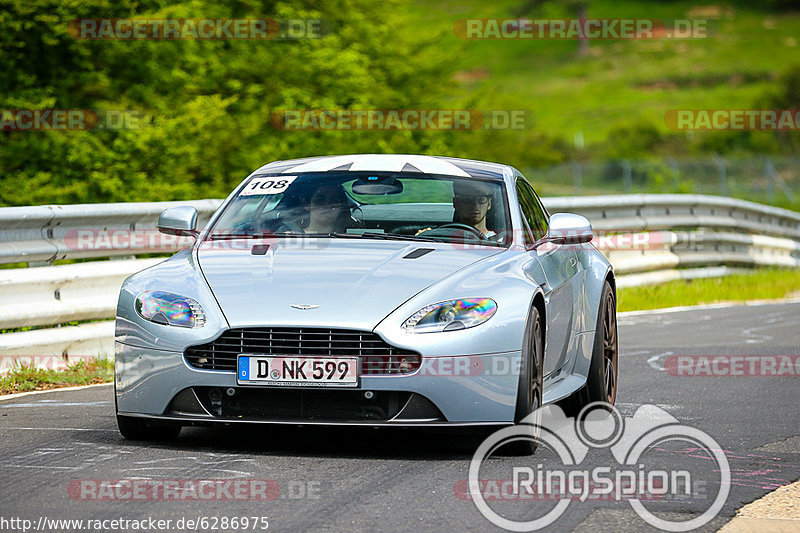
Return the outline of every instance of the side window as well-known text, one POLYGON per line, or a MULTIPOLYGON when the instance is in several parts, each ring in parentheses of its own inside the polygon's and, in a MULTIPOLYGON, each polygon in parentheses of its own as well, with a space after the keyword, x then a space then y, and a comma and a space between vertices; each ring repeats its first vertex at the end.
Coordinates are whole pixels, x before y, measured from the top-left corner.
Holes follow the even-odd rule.
POLYGON ((541 218, 545 235, 549 230, 549 215, 537 193, 533 189, 529 184, 525 183, 524 185, 531 193, 534 199, 534 205, 541 218))
POLYGON ((527 183, 523 181, 523 188, 527 190, 532 199, 535 215, 539 224, 541 234, 537 236, 537 239, 544 237, 547 233, 549 228, 549 223, 548 216, 541 202, 531 186, 527 183))
POLYGON ((534 239, 538 240, 545 236, 548 230, 548 220, 543 208, 531 187, 521 179, 518 179, 516 188, 521 207, 524 215, 533 234, 534 239))
MULTIPOLYGON (((531 230, 527 222, 527 216, 522 208, 521 209, 522 221, 524 226, 523 231, 524 241, 526 247, 531 245, 535 243, 535 239, 533 238, 531 230)), ((522 205, 522 200, 520 197, 520 202, 522 205)))

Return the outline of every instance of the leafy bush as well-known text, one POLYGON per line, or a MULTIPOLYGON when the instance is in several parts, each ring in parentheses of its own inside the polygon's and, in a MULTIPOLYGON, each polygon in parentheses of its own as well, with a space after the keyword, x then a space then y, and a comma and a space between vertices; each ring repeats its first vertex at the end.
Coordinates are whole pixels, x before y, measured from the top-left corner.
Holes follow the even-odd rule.
POLYGON ((0 132, 0 205, 165 200, 223 196, 255 167, 272 160, 323 154, 363 152, 449 152, 448 147, 434 131, 279 131, 269 123, 272 112, 289 109, 350 108, 358 109, 437 108, 452 85, 453 58, 439 50, 436 33, 422 32, 410 22, 398 3, 340 0, 311 5, 276 2, 188 0, 166 6, 160 2, 90 0, 81 3, 50 0, 0 0, 0 66, 5 74, 0 79, 0 109, 76 109, 129 110, 141 113, 141 128, 111 131, 0 132), (67 33, 67 22, 76 18, 236 18, 323 19, 334 30, 323 38, 291 41, 233 40, 76 40, 67 33))

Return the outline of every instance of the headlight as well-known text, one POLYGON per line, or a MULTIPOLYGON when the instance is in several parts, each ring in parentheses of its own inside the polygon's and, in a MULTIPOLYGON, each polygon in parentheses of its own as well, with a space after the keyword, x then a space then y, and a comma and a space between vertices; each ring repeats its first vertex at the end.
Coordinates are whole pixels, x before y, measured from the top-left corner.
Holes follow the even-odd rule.
POLYGON ((191 298, 172 293, 159 291, 145 291, 138 295, 135 301, 135 307, 137 312, 142 318, 158 324, 192 328, 202 327, 206 321, 204 310, 197 301, 191 298))
POLYGON ((423 333, 460 330, 476 326, 486 321, 493 316, 497 309, 497 305, 494 300, 486 298, 476 298, 474 299, 460 299, 441 302, 424 307, 410 317, 403 323, 402 327, 406 332, 423 333))

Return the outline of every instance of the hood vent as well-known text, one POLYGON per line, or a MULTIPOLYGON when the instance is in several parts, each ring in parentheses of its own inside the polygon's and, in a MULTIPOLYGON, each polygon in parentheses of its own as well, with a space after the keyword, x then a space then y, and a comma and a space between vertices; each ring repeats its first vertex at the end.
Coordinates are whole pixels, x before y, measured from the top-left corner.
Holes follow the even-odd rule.
POLYGON ((409 253, 402 258, 404 259, 416 259, 434 251, 434 248, 418 248, 409 253))

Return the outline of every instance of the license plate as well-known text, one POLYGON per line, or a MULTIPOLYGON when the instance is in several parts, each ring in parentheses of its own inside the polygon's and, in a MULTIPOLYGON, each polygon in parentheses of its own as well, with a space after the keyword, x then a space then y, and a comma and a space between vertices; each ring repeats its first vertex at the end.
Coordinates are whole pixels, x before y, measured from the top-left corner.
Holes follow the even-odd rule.
POLYGON ((329 387, 358 387, 359 362, 357 357, 304 357, 280 356, 239 355, 238 359, 237 384, 244 385, 296 386, 329 387))

